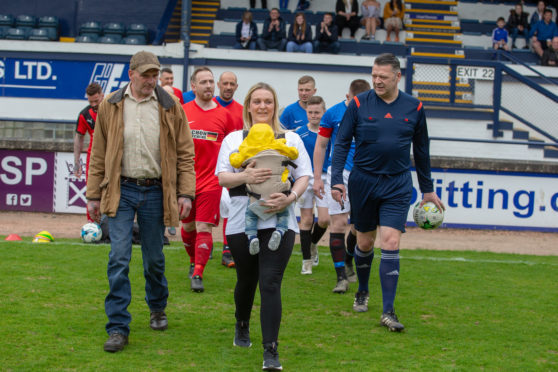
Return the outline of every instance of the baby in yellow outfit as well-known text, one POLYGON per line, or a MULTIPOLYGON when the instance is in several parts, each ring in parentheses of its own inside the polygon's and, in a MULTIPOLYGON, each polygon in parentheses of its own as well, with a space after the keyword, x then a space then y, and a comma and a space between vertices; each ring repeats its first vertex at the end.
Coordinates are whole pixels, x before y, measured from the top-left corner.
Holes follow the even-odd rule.
MULTIPOLYGON (((245 231, 249 242, 249 250, 252 255, 259 253, 260 249, 257 233, 258 215, 250 208, 257 208, 261 200, 266 200, 271 194, 281 192, 288 193, 290 189, 289 172, 287 166, 293 164, 289 161, 298 158, 298 151, 295 147, 287 146, 285 138, 276 138, 272 128, 267 124, 258 123, 253 125, 248 134, 239 147, 238 152, 233 152, 229 158, 232 166, 236 168, 244 167, 256 160, 256 168, 268 168, 272 170, 272 177, 260 184, 252 184, 246 185, 249 195, 257 201, 253 204, 249 199, 246 211, 245 231)), ((273 251, 277 250, 281 242, 282 237, 288 228, 289 210, 285 209, 275 214, 277 218, 276 229, 272 234, 267 247, 273 251)))

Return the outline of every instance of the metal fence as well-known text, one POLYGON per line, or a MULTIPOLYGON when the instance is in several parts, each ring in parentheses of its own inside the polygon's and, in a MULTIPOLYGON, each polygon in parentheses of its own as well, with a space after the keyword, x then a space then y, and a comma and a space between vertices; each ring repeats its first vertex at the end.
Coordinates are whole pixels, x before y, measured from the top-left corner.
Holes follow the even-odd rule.
MULTIPOLYGON (((458 59, 441 59, 418 57, 407 57, 407 64, 405 90, 425 103, 443 106, 484 110, 491 113, 493 125, 493 138, 501 137, 502 123, 505 114, 542 135, 546 145, 558 145, 558 96, 552 91, 558 91, 558 87, 554 82, 539 76, 534 79, 526 77, 502 62, 458 59)), ((538 72, 527 66, 525 68, 538 72)), ((518 143, 525 144, 525 140, 518 143)))

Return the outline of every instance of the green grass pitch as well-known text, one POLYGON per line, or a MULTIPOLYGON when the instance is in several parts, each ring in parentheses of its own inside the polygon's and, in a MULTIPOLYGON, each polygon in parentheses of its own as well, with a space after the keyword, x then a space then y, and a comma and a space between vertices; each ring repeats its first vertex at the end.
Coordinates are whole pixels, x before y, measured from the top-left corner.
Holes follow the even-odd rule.
MULTIPOLYGON (((519 371, 558 370, 558 257, 546 257, 475 252, 401 251, 401 274, 396 301, 396 311, 406 330, 402 334, 391 333, 379 325, 381 295, 378 277, 379 251, 374 260, 371 278, 371 296, 368 313, 353 313, 352 306, 356 283, 352 284, 349 294, 339 295, 331 293, 336 280, 327 247, 321 247, 320 264, 311 276, 300 276, 301 256, 297 245, 282 282, 283 316, 279 342, 280 359, 285 371, 471 371, 482 370, 519 371)), ((32 370, 123 371, 253 371, 261 369, 262 353, 259 320, 259 293, 252 313, 251 334, 253 345, 250 349, 233 348, 234 318, 233 290, 236 278, 234 270, 220 266, 220 245, 216 244, 214 258, 209 261, 204 280, 206 292, 202 294, 190 292, 187 276, 187 254, 177 242, 165 249, 170 296, 168 306, 169 330, 157 333, 149 328, 149 313, 144 300, 144 284, 140 249, 135 246, 130 271, 133 295, 130 311, 132 315, 130 343, 122 353, 108 354, 101 348, 106 339, 104 301, 107 291, 106 267, 109 245, 87 245, 70 239, 48 244, 32 244, 28 238, 23 242, 6 242, 0 236, 0 369, 4 371, 32 370)))

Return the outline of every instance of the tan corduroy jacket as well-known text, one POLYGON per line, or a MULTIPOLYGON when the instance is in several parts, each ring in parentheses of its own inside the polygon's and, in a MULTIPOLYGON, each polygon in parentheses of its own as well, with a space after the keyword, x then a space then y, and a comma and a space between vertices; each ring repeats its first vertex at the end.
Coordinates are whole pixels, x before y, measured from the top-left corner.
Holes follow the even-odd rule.
MULTIPOLYGON (((165 226, 178 226, 179 216, 177 197, 182 196, 188 197, 193 200, 195 192, 194 145, 186 116, 177 98, 170 96, 161 86, 156 86, 155 91, 159 105, 160 131, 160 144, 162 179, 164 218, 165 226)), ((120 180, 123 151, 124 131, 123 111, 125 86, 110 95, 100 104, 94 132, 94 137, 90 161, 86 195, 88 200, 100 200, 100 212, 112 217, 116 216, 120 198, 120 180)))

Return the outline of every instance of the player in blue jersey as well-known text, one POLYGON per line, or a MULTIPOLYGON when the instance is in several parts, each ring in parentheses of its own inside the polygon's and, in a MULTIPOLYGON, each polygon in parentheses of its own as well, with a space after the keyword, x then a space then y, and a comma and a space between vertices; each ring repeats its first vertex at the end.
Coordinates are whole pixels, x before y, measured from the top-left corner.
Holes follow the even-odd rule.
MULTIPOLYGON (((328 151, 328 144, 333 145, 341 121, 348 105, 355 95, 370 89, 370 84, 361 78, 352 82, 345 100, 328 109, 322 118, 314 152, 313 162, 314 166, 314 184, 313 188, 315 195, 319 198, 325 198, 328 202, 329 213, 331 217, 330 236, 330 249, 337 277, 337 283, 333 290, 334 293, 345 293, 348 289, 349 281, 356 281, 352 261, 352 256, 356 242, 356 234, 351 228, 345 245, 345 234, 348 224, 348 215, 351 208, 350 203, 338 203, 331 198, 330 185, 330 173, 328 172, 325 183, 321 180, 323 165, 330 163, 332 149, 328 151)), ((352 168, 352 156, 348 156, 344 168, 345 184, 352 168)))
POLYGON ((193 101, 195 98, 195 94, 192 90, 188 90, 190 91, 183 92, 183 99, 184 103, 187 103, 193 101))
POLYGON ((287 129, 294 130, 306 123, 307 123, 307 117, 306 108, 308 100, 316 93, 315 81, 313 77, 306 75, 298 79, 298 92, 299 100, 288 106, 284 109, 280 117, 281 124, 287 129))
MULTIPOLYGON (((329 218, 327 200, 316 197, 313 192, 313 181, 311 180, 306 191, 299 199, 298 204, 300 208, 300 235, 301 249, 303 258, 301 274, 306 275, 312 274, 312 267, 318 264, 317 244, 325 232, 329 224, 329 218), (318 221, 314 224, 314 201, 316 205, 318 213, 318 221)), ((308 100, 307 107, 307 119, 308 123, 298 128, 296 132, 301 138, 312 162, 316 140, 321 120, 325 112, 326 108, 323 98, 319 96, 313 96, 308 100)), ((324 164, 324 168, 327 168, 327 164, 324 164)), ((326 176, 322 175, 322 181, 326 176)))
POLYGON ((366 311, 369 295, 368 284, 373 254, 373 246, 379 225, 381 256, 379 272, 383 301, 383 312, 380 323, 391 331, 401 331, 405 328, 399 321, 393 309, 399 273, 399 246, 401 235, 404 230, 412 193, 410 150, 412 145, 420 189, 423 194, 422 203, 429 201, 441 209, 446 209, 434 191, 430 171, 429 141, 423 103, 398 89, 401 74, 399 60, 392 54, 386 53, 376 57, 372 70, 373 90, 357 95, 349 105, 339 128, 332 159, 332 197, 339 202, 346 202, 348 190, 352 204, 351 219, 357 231, 357 247, 355 251, 355 261, 359 283, 359 288, 352 308, 358 312, 366 311), (354 137, 355 144, 354 165, 346 189, 343 179, 343 169, 354 137))

